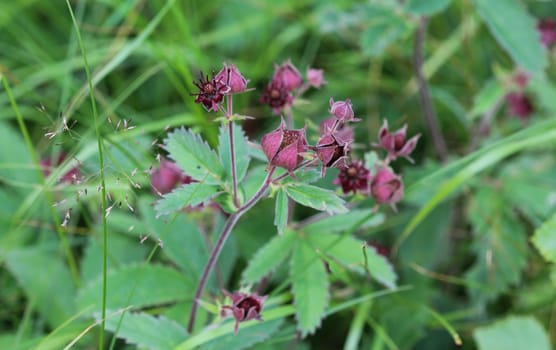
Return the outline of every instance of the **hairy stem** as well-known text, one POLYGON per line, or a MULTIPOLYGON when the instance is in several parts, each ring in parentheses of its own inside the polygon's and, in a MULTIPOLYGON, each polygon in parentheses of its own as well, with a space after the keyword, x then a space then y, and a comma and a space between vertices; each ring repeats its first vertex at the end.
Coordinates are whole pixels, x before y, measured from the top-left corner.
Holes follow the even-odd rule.
POLYGON ((226 117, 228 126, 230 149, 231 170, 232 176, 233 198, 234 204, 236 208, 240 208, 240 204, 238 196, 238 190, 236 169, 235 154, 234 138, 233 131, 233 122, 231 118, 233 111, 233 104, 232 95, 230 94, 226 96, 227 98, 227 108, 226 117))
POLYGON ((243 214, 253 207, 263 196, 272 181, 272 177, 275 167, 270 168, 264 181, 261 186, 249 201, 248 201, 235 212, 229 216, 215 245, 212 250, 199 282, 194 296, 187 331, 191 333, 194 327, 198 306, 198 302, 205 287, 209 277, 215 265, 224 245, 236 224, 243 214))
POLYGON ((440 161, 443 162, 446 160, 448 154, 446 144, 440 129, 434 106, 432 102, 428 85, 423 70, 423 65, 424 61, 423 48, 428 20, 426 17, 422 17, 420 21, 419 26, 415 34, 414 45, 413 67, 418 86, 421 101, 425 116, 425 120, 432 137, 435 150, 440 161))

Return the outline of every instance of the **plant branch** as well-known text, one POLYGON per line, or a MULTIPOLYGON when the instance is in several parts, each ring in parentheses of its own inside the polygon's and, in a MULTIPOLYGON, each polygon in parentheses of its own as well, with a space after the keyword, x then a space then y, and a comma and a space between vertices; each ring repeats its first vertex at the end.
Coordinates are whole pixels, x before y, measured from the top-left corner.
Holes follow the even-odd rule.
POLYGON ((447 159, 448 154, 446 144, 439 126, 438 120, 430 94, 429 88, 423 70, 424 57, 423 50, 428 20, 426 17, 422 17, 415 35, 414 42, 414 50, 413 63, 414 73, 417 81, 420 97, 424 112, 426 123, 432 137, 435 150, 440 161, 443 162, 447 159))
POLYGON ((227 98, 227 108, 226 117, 228 126, 230 149, 231 170, 232 176, 233 198, 234 204, 236 208, 240 208, 240 203, 238 197, 238 192, 237 177, 235 157, 234 135, 233 130, 233 121, 231 118, 233 111, 233 102, 232 95, 230 94, 226 96, 227 98))
POLYGON ((205 287, 209 277, 215 265, 224 245, 236 224, 243 214, 253 207, 263 196, 272 181, 272 176, 276 167, 273 167, 268 170, 267 176, 261 186, 249 201, 248 201, 235 212, 229 216, 216 243, 211 252, 202 274, 194 296, 187 329, 190 334, 193 330, 198 308, 198 302, 205 287))

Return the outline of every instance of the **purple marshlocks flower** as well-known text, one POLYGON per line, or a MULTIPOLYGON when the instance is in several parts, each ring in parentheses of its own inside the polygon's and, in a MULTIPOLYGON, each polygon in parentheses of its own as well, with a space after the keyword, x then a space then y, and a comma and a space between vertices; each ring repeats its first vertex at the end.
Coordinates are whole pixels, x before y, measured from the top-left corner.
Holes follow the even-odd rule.
POLYGON ((371 194, 377 203, 391 205, 395 210, 395 204, 402 199, 404 192, 404 187, 400 176, 395 174, 389 167, 383 167, 378 170, 371 182, 371 194))
POLYGON ((506 95, 506 100, 509 110, 511 114, 516 116, 523 120, 526 120, 530 117, 534 110, 534 106, 528 96, 522 92, 512 92, 506 95))
POLYGON ((556 20, 550 19, 540 19, 537 24, 537 28, 540 34, 540 40, 543 45, 548 48, 552 47, 556 42, 556 20))
POLYGON ((416 135, 407 141, 406 136, 407 124, 393 133, 389 132, 387 120, 384 120, 383 124, 379 132, 378 139, 379 137, 379 142, 378 146, 384 148, 388 152, 388 156, 391 160, 395 160, 398 157, 403 157, 407 159, 412 163, 415 161, 409 156, 416 147, 420 134, 416 135))
POLYGON ((270 166, 276 166, 285 168, 290 172, 294 170, 299 164, 303 158, 301 154, 307 149, 307 143, 305 133, 305 128, 296 130, 292 130, 286 129, 284 121, 282 120, 279 127, 275 130, 263 136, 261 140, 261 147, 267 158, 270 166))
POLYGON ((272 80, 274 82, 280 82, 284 88, 290 92, 300 87, 303 83, 303 78, 295 66, 289 60, 278 66, 275 67, 275 71, 272 80))
POLYGON ((322 69, 319 69, 309 68, 306 73, 306 77, 309 84, 311 86, 315 88, 319 88, 326 83, 322 69))
POLYGON ((222 82, 230 88, 230 93, 240 93, 245 91, 247 86, 248 80, 244 78, 240 71, 237 69, 235 65, 231 64, 228 66, 225 62, 222 69, 215 77, 215 79, 222 82))
POLYGON ((282 109, 289 105, 293 104, 293 97, 291 93, 280 80, 272 80, 265 88, 263 94, 260 99, 260 103, 268 104, 273 110, 277 115, 281 114, 282 109))
POLYGON ((340 101, 334 102, 332 96, 329 101, 330 107, 330 113, 337 119, 342 122, 357 121, 361 120, 354 117, 354 113, 351 102, 349 98, 344 101, 340 101))
POLYGON ((162 159, 160 163, 160 167, 151 173, 151 186, 154 192, 161 195, 171 192, 175 187, 181 184, 189 184, 193 182, 193 179, 185 174, 175 163, 166 159, 162 159))
POLYGON ((365 166, 363 162, 359 160, 355 160, 345 167, 340 169, 340 173, 333 183, 336 185, 341 185, 343 193, 347 195, 350 191, 354 194, 358 191, 366 195, 369 191, 369 183, 371 179, 370 171, 365 166))
MULTIPOLYGON (((66 158, 66 154, 64 152, 60 152, 56 158, 53 165, 51 157, 40 160, 39 164, 44 175, 47 178, 50 174, 52 169, 58 166, 63 163, 66 158)), ((80 170, 76 167, 72 167, 72 168, 62 175, 58 180, 60 183, 74 184, 78 183, 81 176, 80 170)))
POLYGON ((227 317, 231 315, 235 318, 234 334, 237 334, 240 321, 241 322, 254 319, 262 321, 261 315, 260 314, 263 308, 267 296, 260 296, 256 294, 248 294, 237 292, 231 294, 227 291, 223 290, 223 293, 232 300, 232 305, 224 305, 221 309, 221 317, 227 317))
POLYGON ((319 159, 321 160, 322 164, 321 176, 324 177, 326 169, 327 167, 345 168, 346 166, 347 154, 349 150, 350 142, 344 141, 336 137, 334 133, 327 133, 320 138, 314 148, 319 159))
POLYGON ((230 87, 223 81, 215 77, 213 71, 212 79, 208 80, 208 75, 204 77, 201 71, 199 81, 194 81, 193 84, 199 88, 199 92, 191 95, 196 96, 195 103, 200 103, 207 111, 211 111, 218 112, 219 107, 222 103, 224 95, 228 94, 230 91, 230 87))

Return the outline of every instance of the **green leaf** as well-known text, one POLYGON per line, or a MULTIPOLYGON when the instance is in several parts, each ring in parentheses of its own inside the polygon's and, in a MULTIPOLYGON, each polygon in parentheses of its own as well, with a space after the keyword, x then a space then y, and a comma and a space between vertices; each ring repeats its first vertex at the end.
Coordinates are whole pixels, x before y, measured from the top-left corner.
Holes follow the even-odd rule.
POLYGON ((534 317, 526 316, 512 316, 488 326, 480 327, 474 331, 473 336, 478 346, 478 350, 521 350, 525 349, 546 350, 551 350, 549 338, 545 330, 542 326, 534 317))
POLYGON ((499 43, 509 54, 517 65, 521 66, 535 75, 541 76, 547 64, 546 54, 541 45, 538 32, 536 28, 536 23, 534 18, 530 16, 523 4, 517 0, 505 0, 501 1, 483 0, 473 0, 478 12, 489 28, 490 31, 499 43))
POLYGON ((527 263, 527 245, 524 227, 517 219, 511 208, 507 206, 507 201, 500 195, 499 191, 489 187, 483 186, 478 189, 469 209, 469 217, 473 226, 473 231, 475 238, 473 247, 477 257, 476 262, 467 273, 465 277, 473 283, 482 287, 469 290, 473 299, 481 298, 492 299, 504 292, 512 285, 518 284, 521 279, 521 273, 527 263))
POLYGON ((204 350, 239 350, 249 348, 268 339, 279 330, 284 321, 284 318, 267 321, 258 322, 253 326, 248 328, 242 329, 241 324, 239 328, 238 334, 228 333, 222 336, 215 338, 208 342, 202 345, 199 349, 204 350))
POLYGON ((317 233, 339 233, 347 231, 351 231, 359 228, 361 229, 378 226, 384 222, 384 215, 380 213, 374 213, 369 209, 353 209, 344 214, 339 214, 327 217, 315 222, 309 224, 303 227, 303 231, 308 234, 317 233))
POLYGON ((8 269, 16 279, 30 301, 40 313, 48 322, 52 329, 61 324, 73 315, 75 311, 73 301, 75 294, 75 289, 70 272, 66 265, 62 263, 62 259, 54 254, 51 254, 40 248, 28 248, 30 249, 14 250, 10 251, 6 257, 5 263, 8 269))
POLYGON ((191 206, 195 206, 204 203, 215 196, 218 192, 218 187, 201 183, 190 183, 192 184, 183 185, 169 193, 164 195, 162 199, 158 200, 155 206, 155 209, 157 213, 157 217, 164 215, 168 215, 181 210, 186 207, 191 206))
POLYGON ((109 312, 106 321, 106 329, 113 332, 118 331, 117 337, 123 339, 128 343, 137 345, 140 347, 155 350, 165 350, 173 348, 186 339, 188 335, 182 326, 177 323, 162 316, 155 317, 145 313, 126 313, 123 317, 122 322, 118 330, 118 325, 121 315, 117 313, 111 316, 109 312))
POLYGON ((322 318, 324 317, 329 297, 329 283, 324 264, 315 250, 304 241, 298 240, 294 248, 291 263, 291 269, 292 291, 294 298, 294 304, 296 311, 296 318, 298 322, 298 329, 301 333, 303 337, 314 332, 320 326, 322 318))
MULTIPOLYGON (((110 271, 107 278, 107 309, 118 309, 132 305, 136 308, 150 306, 191 299, 195 288, 194 283, 174 269, 156 265, 132 265, 114 271, 110 271)), ((76 300, 79 310, 92 305, 94 312, 101 309, 102 278, 98 278, 81 289, 78 293, 76 300)))
POLYGON ((289 197, 300 204, 322 211, 326 211, 331 214, 344 213, 348 211, 344 205, 344 201, 331 191, 314 186, 301 183, 293 184, 283 187, 289 197))
POLYGON ((293 245, 297 236, 293 231, 286 230, 283 235, 276 236, 265 245, 259 249, 253 258, 249 262, 247 267, 243 273, 243 280, 246 284, 259 282, 258 281, 263 277, 279 266, 286 258, 289 255, 293 245))
POLYGON ((556 264, 556 213, 552 217, 535 230, 532 240, 537 249, 540 251, 545 260, 556 264))
POLYGON ((224 170, 219 160, 217 155, 199 135, 194 134, 190 129, 181 128, 171 132, 165 142, 165 148, 169 153, 170 157, 190 176, 194 179, 207 184, 218 184, 222 182, 222 178, 224 174, 224 170))
POLYGON ((406 4, 406 10, 416 15, 423 15, 430 16, 441 12, 447 8, 452 0, 409 0, 406 4))
MULTIPOLYGON (((250 154, 250 149, 247 142, 247 139, 241 126, 235 123, 234 122, 233 127, 234 154, 235 158, 237 183, 239 184, 243 179, 247 173, 251 157, 250 154)), ((218 151, 221 163, 222 163, 224 172, 224 180, 230 183, 232 182, 231 163, 231 159, 229 131, 228 125, 223 125, 220 127, 219 138, 219 142, 218 151)))
POLYGON ((376 279, 380 283, 389 288, 395 288, 396 284, 397 276, 390 262, 383 256, 377 253, 373 247, 366 247, 367 261, 367 265, 365 269, 365 258, 362 250, 363 248, 362 241, 356 239, 348 235, 341 236, 315 233, 308 236, 309 241, 322 253, 331 258, 330 268, 334 274, 339 269, 338 262, 341 266, 340 269, 346 268, 361 274, 369 271, 372 278, 376 279))
POLYGON ((492 79, 482 85, 483 86, 479 91, 473 98, 473 105, 472 109, 468 112, 468 119, 473 120, 489 111, 494 108, 498 101, 503 98, 505 92, 501 84, 496 79, 492 79))
POLYGON ((277 228, 278 234, 282 234, 287 224, 288 218, 288 200, 287 195, 283 189, 279 189, 275 196, 275 209, 274 224, 277 228))
POLYGON ((365 55, 372 57, 377 57, 382 55, 386 49, 407 31, 408 25, 405 20, 397 14, 396 8, 390 5, 382 4, 369 4, 360 10, 365 12, 367 18, 364 23, 368 25, 361 34, 360 39, 360 44, 365 55))

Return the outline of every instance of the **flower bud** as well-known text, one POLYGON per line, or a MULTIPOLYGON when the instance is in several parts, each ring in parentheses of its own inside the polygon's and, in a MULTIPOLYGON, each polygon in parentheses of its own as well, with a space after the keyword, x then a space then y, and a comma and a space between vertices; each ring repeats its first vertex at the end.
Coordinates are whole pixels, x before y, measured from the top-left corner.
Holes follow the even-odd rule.
POLYGON ((406 141, 406 136, 407 124, 391 134, 388 129, 388 123, 385 119, 377 137, 379 138, 379 145, 377 146, 384 148, 388 153, 388 157, 394 161, 397 157, 404 157, 413 163, 413 159, 409 156, 416 147, 420 134, 416 135, 410 139, 406 141))
POLYGON ((151 185, 154 192, 158 194, 165 194, 170 192, 177 186, 181 184, 188 184, 192 182, 192 178, 184 174, 180 168, 173 162, 165 159, 161 159, 160 167, 151 174, 151 185))
POLYGON ((540 40, 543 45, 548 48, 552 47, 556 42, 556 21, 552 19, 543 19, 538 21, 537 28, 540 34, 540 40))
POLYGON ((324 178, 326 168, 329 167, 343 168, 346 167, 347 153, 349 149, 349 145, 347 142, 343 142, 335 138, 333 134, 326 134, 318 140, 316 145, 315 150, 319 159, 321 160, 322 164, 322 169, 321 174, 324 178))
POLYGON ((334 102, 332 96, 329 101, 330 107, 330 113, 337 119, 342 122, 354 121, 358 121, 360 120, 354 117, 354 112, 352 108, 351 100, 347 99, 344 101, 340 101, 334 102))
POLYGON ((351 190, 354 194, 359 191, 366 195, 369 191, 369 182, 371 178, 369 169, 367 169, 362 161, 358 160, 355 160, 345 167, 340 169, 340 173, 333 183, 336 185, 341 185, 344 194, 348 194, 351 190))
POLYGON ((226 305, 222 306, 221 313, 221 317, 227 317, 231 315, 235 318, 234 334, 237 334, 240 321, 241 322, 254 319, 262 321, 261 314, 264 304, 268 296, 260 296, 256 294, 248 294, 237 292, 231 294, 227 291, 223 290, 223 293, 232 300, 232 305, 226 305))
POLYGON ((307 80, 310 86, 311 86, 315 88, 319 88, 327 82, 324 80, 323 71, 322 69, 315 69, 311 68, 307 70, 306 75, 307 80))
POLYGON ((282 120, 279 128, 263 136, 261 140, 261 145, 264 153, 269 161, 269 165, 274 166, 282 167, 286 169, 290 172, 294 170, 303 159, 301 153, 305 151, 307 147, 307 143, 305 133, 305 128, 297 130, 291 130, 285 129, 285 122, 282 120))
POLYGON ((329 134, 334 134, 335 138, 344 142, 352 143, 354 139, 354 132, 351 127, 344 123, 340 123, 336 118, 332 117, 325 120, 320 124, 320 132, 322 135, 329 134))
POLYGON ((296 89, 302 85, 303 79, 301 75, 295 66, 288 60, 281 65, 276 67, 274 75, 272 79, 274 81, 280 81, 284 88, 290 92, 296 89))
POLYGON ((378 170, 371 183, 371 194, 377 203, 394 205, 403 198, 404 190, 403 183, 400 176, 396 175, 390 168, 385 167, 378 170))
POLYGON ((518 117, 523 120, 527 120, 530 117, 534 110, 533 104, 532 103, 528 96, 521 92, 513 92, 506 95, 506 100, 510 114, 518 117))
POLYGON ((215 77, 215 79, 220 81, 227 85, 230 89, 230 93, 240 93, 245 91, 248 82, 236 67, 235 65, 231 64, 229 66, 224 63, 224 67, 222 69, 215 77))

